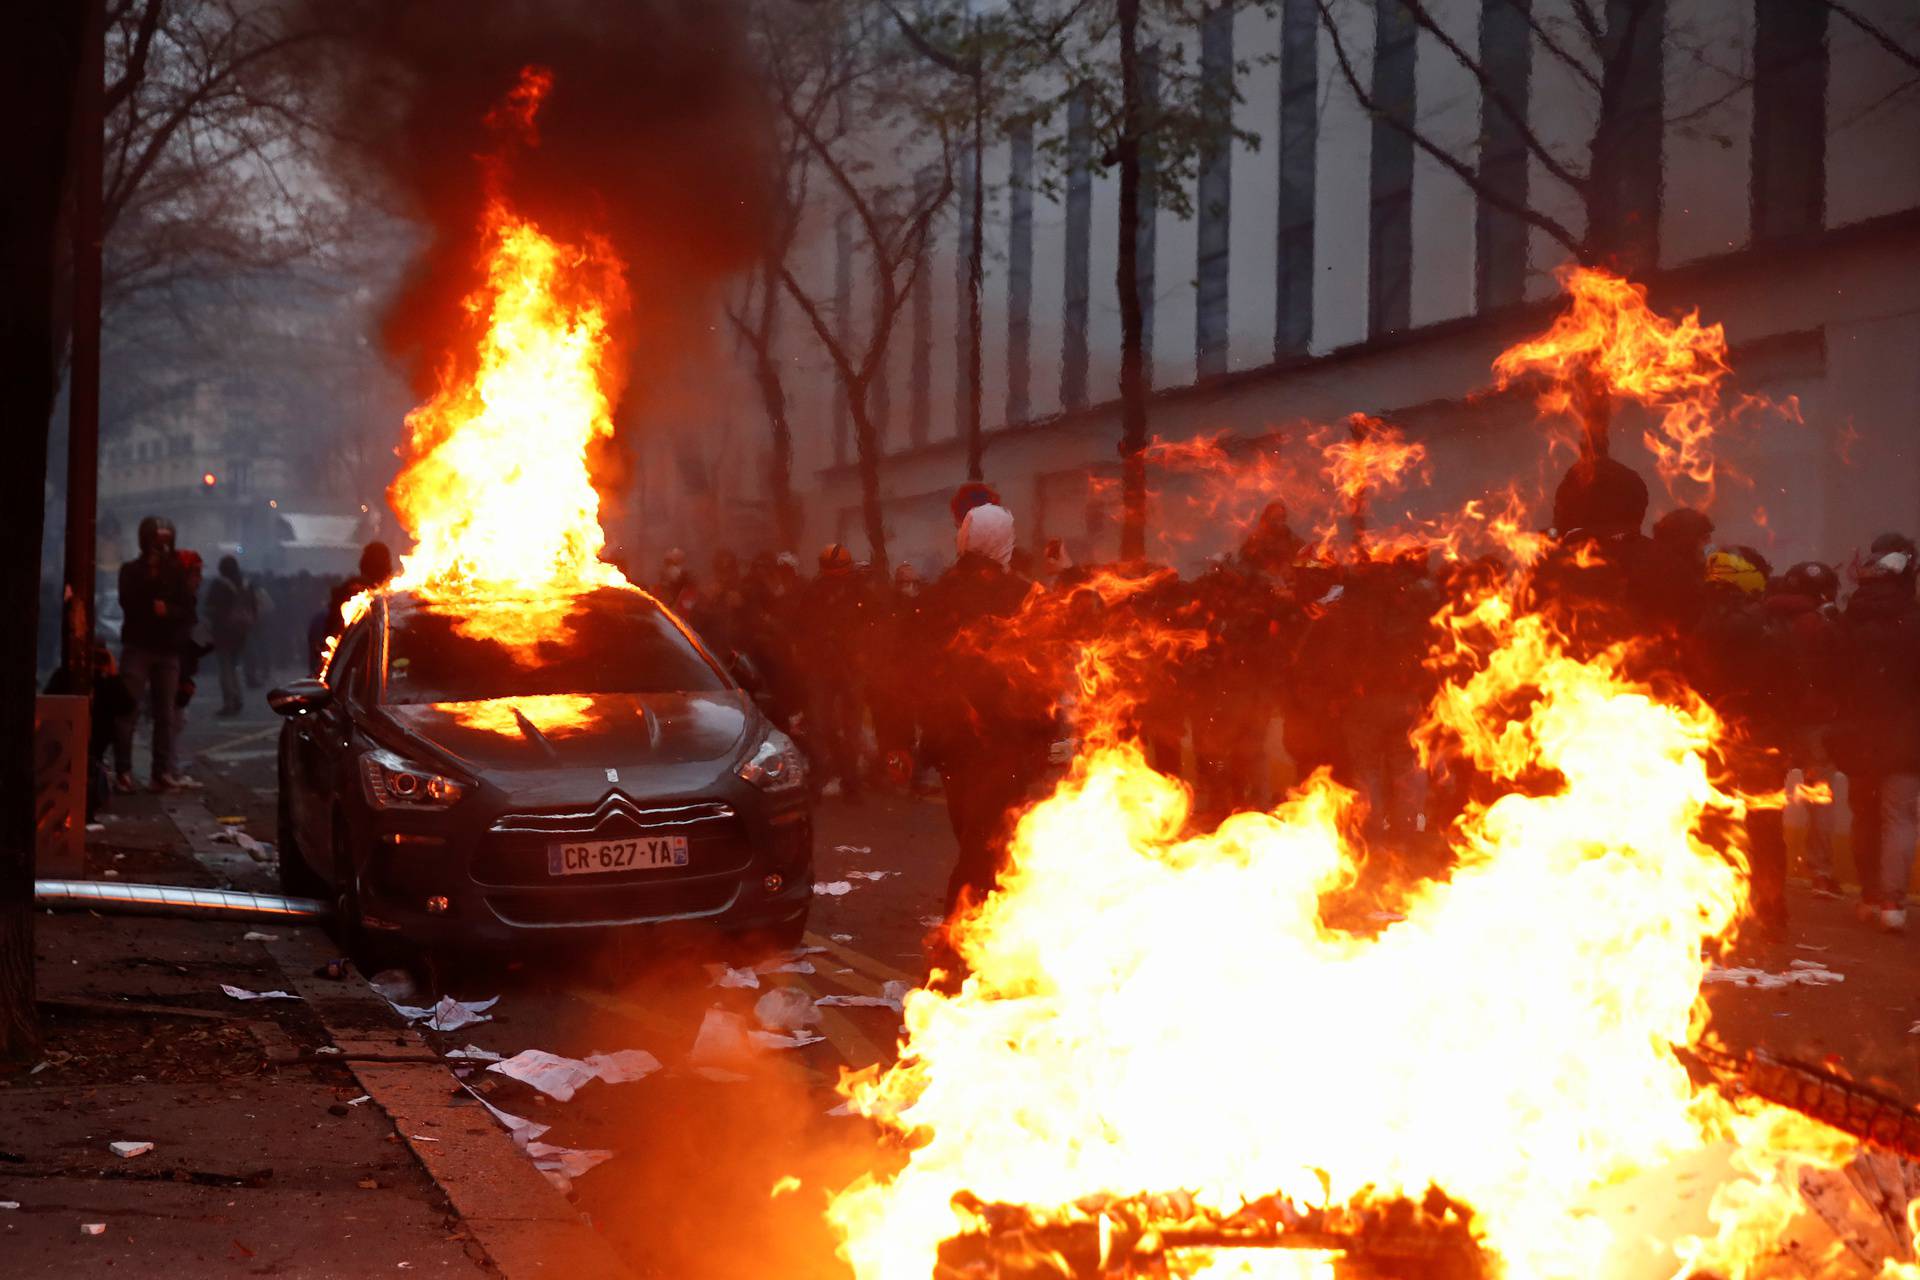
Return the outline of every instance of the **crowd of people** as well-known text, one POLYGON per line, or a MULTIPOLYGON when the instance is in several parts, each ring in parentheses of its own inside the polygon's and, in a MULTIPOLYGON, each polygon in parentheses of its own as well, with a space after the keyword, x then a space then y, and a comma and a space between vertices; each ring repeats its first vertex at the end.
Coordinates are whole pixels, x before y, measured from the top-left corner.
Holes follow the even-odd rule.
MULTIPOLYGON (((954 496, 958 558, 931 583, 906 564, 882 582, 838 543, 824 548, 810 577, 791 554, 759 556, 745 567, 721 550, 704 581, 677 550, 650 587, 721 652, 745 655, 763 703, 814 760, 816 787, 854 799, 876 783, 909 788, 938 773, 961 852, 948 892, 950 908, 991 887, 1020 801, 1064 756, 1077 729, 1065 691, 1073 681, 1047 654, 1106 635, 1155 636, 1128 669, 1129 724, 1158 770, 1188 777, 1201 821, 1272 802, 1282 753, 1296 778, 1321 768, 1360 796, 1364 832, 1383 849, 1444 845, 1443 830, 1474 796, 1476 780, 1461 765, 1422 766, 1411 740, 1443 675, 1429 661, 1432 616, 1443 602, 1513 575, 1500 558, 1444 562, 1419 546, 1333 556, 1293 534, 1284 505, 1270 504, 1240 546, 1187 578, 1156 566, 1073 566, 1055 543, 1037 560, 1018 549, 1012 516, 988 486, 970 484, 954 496), (1093 585, 1096 575, 1121 575, 1125 589, 1093 585)), ((1787 847, 1781 799, 1795 778, 1808 815, 1806 856, 1816 893, 1837 897, 1835 784, 1844 777, 1861 918, 1887 930, 1903 930, 1920 813, 1920 557, 1907 536, 1883 534, 1845 568, 1812 560, 1777 569, 1757 547, 1718 544, 1706 513, 1678 506, 1647 529, 1649 489, 1632 469, 1604 457, 1577 464, 1557 490, 1550 547, 1523 576, 1522 592, 1584 655, 1613 651, 1639 679, 1681 683, 1702 695, 1726 725, 1719 746, 1733 785, 1758 798, 1747 816, 1757 927, 1765 940, 1785 931, 1787 847)))
MULTIPOLYGON (((1012 818, 1085 729, 1073 711, 1071 655, 1110 642, 1128 695, 1123 727, 1160 771, 1188 777, 1201 821, 1274 801, 1281 755, 1297 779, 1322 769, 1360 797, 1364 833, 1381 848, 1445 847, 1441 833, 1476 795, 1469 769, 1422 765, 1411 740, 1443 675, 1429 660, 1432 616, 1442 603, 1514 575, 1501 559, 1441 560, 1419 545, 1358 545, 1337 555, 1295 536, 1282 503, 1269 504, 1239 547, 1186 578, 1158 565, 1075 566, 1057 542, 1036 558, 1019 546, 1013 516, 990 486, 971 482, 953 496, 957 559, 931 582, 905 563, 883 581, 840 543, 823 548, 810 575, 793 554, 715 552, 704 575, 673 550, 647 588, 688 622, 808 755, 815 792, 856 801, 873 785, 943 791, 961 854, 947 890, 950 910, 987 892, 997 876, 1012 818)), ((1724 723, 1723 760, 1743 792, 1780 797, 1794 778, 1807 802, 1806 858, 1816 892, 1837 897, 1835 785, 1844 779, 1861 918, 1890 931, 1903 929, 1920 822, 1920 552, 1906 535, 1884 533, 1844 568, 1810 560, 1778 570, 1755 546, 1717 545, 1706 513, 1678 506, 1645 530, 1649 490, 1634 470, 1603 456, 1578 463, 1557 489, 1550 546, 1522 576, 1522 590, 1578 651, 1613 654, 1646 681, 1676 680, 1704 697, 1724 723)), ((133 728, 143 714, 152 722, 152 787, 193 786, 176 762, 176 742, 204 659, 214 659, 226 716, 276 668, 312 672, 349 596, 392 575, 389 549, 370 543, 353 578, 245 576, 230 555, 206 584, 199 555, 176 547, 171 523, 151 517, 139 526, 140 555, 120 568, 121 654, 93 653, 95 763, 103 788, 133 789, 133 728)), ((1747 817, 1757 922, 1770 938, 1785 931, 1787 849, 1781 804, 1755 804, 1747 817)))

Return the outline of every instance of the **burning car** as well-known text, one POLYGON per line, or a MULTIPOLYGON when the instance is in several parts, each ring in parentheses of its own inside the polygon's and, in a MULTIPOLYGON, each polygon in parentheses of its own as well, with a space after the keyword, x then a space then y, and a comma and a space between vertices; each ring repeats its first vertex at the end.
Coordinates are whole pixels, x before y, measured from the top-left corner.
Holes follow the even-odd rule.
POLYGON ((386 935, 425 945, 497 945, 586 938, 677 921, 798 941, 812 898, 811 821, 800 754, 681 622, 642 590, 605 584, 556 599, 381 592, 343 633, 323 681, 301 681, 274 692, 271 705, 284 716, 279 749, 281 875, 287 891, 335 901, 348 938, 386 935))

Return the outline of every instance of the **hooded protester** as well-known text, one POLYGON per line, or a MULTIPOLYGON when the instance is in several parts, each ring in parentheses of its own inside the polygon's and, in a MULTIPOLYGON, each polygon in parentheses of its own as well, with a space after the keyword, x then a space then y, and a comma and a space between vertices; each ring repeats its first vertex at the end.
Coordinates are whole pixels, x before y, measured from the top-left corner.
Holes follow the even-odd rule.
POLYGON ((132 751, 135 724, 142 710, 149 716, 153 725, 151 782, 155 790, 164 790, 181 782, 175 771, 174 732, 181 675, 181 655, 195 617, 195 600, 185 566, 176 551, 174 525, 164 518, 149 516, 142 520, 138 533, 140 556, 122 565, 117 582, 123 617, 121 673, 134 708, 117 722, 114 747, 116 787, 123 792, 133 790, 132 751))
POLYGON ((1916 804, 1920 802, 1920 605, 1914 593, 1920 560, 1913 541, 1901 534, 1883 534, 1872 543, 1867 560, 1858 570, 1859 583, 1839 620, 1836 645, 1844 686, 1840 716, 1833 735, 1835 762, 1848 774, 1854 853, 1862 884, 1861 917, 1891 932, 1903 931, 1916 841, 1916 804))
POLYGON ((1000 651, 1033 584, 1011 572, 1015 521, 1006 509, 991 503, 970 508, 962 518, 957 538, 958 560, 921 596, 924 641, 916 648, 929 667, 920 683, 923 750, 943 777, 950 819, 960 851, 944 899, 949 919, 992 892, 1004 859, 1009 820, 1046 768, 1054 729, 1050 691, 1024 687, 1000 651))
POLYGON ((206 608, 211 640, 218 665, 222 699, 217 715, 223 717, 238 715, 243 710, 242 663, 256 619, 255 593, 243 576, 236 558, 228 554, 220 560, 216 576, 207 593, 206 608))

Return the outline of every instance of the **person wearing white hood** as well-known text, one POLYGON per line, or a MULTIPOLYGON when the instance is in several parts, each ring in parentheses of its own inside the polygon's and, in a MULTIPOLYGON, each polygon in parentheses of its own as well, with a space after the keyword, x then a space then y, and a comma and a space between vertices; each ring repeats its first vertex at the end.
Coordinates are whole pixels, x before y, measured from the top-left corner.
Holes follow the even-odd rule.
POLYGON ((941 773, 959 853, 945 899, 949 917, 990 893, 998 877, 1011 816, 1020 808, 1032 783, 1044 773, 1054 728, 1049 698, 1014 679, 1014 668, 995 660, 1004 642, 1018 642, 1012 622, 1034 585, 1009 569, 1015 545, 1014 516, 996 503, 973 506, 962 518, 957 535, 959 558, 923 595, 924 642, 919 656, 929 659, 922 712, 924 751, 941 773))

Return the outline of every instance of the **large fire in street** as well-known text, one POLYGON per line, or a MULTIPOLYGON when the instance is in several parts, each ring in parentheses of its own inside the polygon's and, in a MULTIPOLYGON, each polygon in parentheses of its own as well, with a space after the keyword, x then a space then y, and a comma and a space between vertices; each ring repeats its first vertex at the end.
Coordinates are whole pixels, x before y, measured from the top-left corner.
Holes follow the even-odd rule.
MULTIPOLYGON (((1627 644, 1580 657, 1511 582, 1450 601, 1434 620, 1430 665, 1443 677, 1417 737, 1424 755, 1473 769, 1486 786, 1450 831, 1451 873, 1381 888, 1365 925, 1329 923, 1328 901, 1359 883, 1368 851, 1354 821, 1355 797, 1318 773, 1269 812, 1237 812, 1212 830, 1195 830, 1188 789, 1154 770, 1130 734, 1123 667, 1087 650, 1077 693, 1085 746, 1057 791, 1021 816, 998 891, 948 930, 968 971, 963 981, 910 994, 898 1062, 842 1081, 853 1106, 901 1137, 905 1166, 844 1189, 829 1210, 860 1280, 966 1275, 1348 1276, 1328 1229, 1412 1219, 1470 1240, 1476 1274, 1548 1278, 1860 1274, 1833 1236, 1812 1255, 1790 1241, 1804 1182, 1856 1159, 1863 1144, 1837 1129, 1689 1070, 1713 1045, 1700 992, 1710 961, 1748 907, 1742 797, 1724 778, 1725 727, 1696 695, 1656 689, 1632 673, 1627 644), (1305 1248, 1221 1248, 1252 1207, 1283 1247, 1291 1227, 1305 1248), (1694 1230, 1669 1226, 1662 1215, 1697 1191, 1709 1213, 1694 1230), (1077 1260, 1063 1244, 1078 1225, 1097 1246, 1077 1260)), ((1664 464, 1703 481, 1712 475, 1706 400, 1726 368, 1719 328, 1662 321, 1627 282, 1585 272, 1570 278, 1573 306, 1548 334, 1503 358, 1502 377, 1530 368, 1554 374, 1548 403, 1571 407, 1566 382, 1591 378, 1662 413, 1664 464)), ((1456 524, 1483 539, 1515 527, 1470 511, 1456 524)), ((1377 477, 1353 471, 1365 433, 1340 453, 1358 491, 1377 477)), ((1539 540, 1509 537, 1510 553, 1537 555, 1539 540)), ((1463 1274, 1420 1266, 1393 1275, 1463 1274)))

